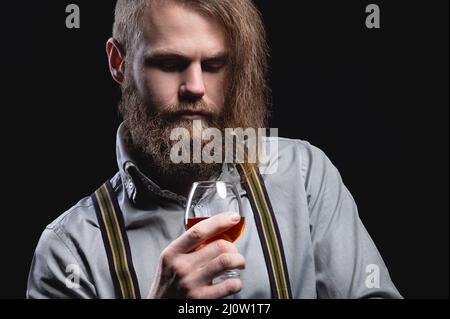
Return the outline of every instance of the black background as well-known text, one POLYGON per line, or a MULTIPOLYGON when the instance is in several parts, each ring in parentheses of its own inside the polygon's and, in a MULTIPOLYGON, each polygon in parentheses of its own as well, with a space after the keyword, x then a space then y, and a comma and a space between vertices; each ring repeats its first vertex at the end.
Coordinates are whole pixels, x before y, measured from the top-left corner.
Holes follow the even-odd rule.
MULTIPOLYGON (((271 84, 273 91, 273 115, 270 126, 279 128, 280 136, 304 139, 324 150, 338 168, 358 205, 361 218, 378 247, 400 292, 407 298, 448 298, 448 213, 448 140, 449 98, 448 1, 269 1, 255 1, 263 13, 271 46, 271 84), (381 30, 370 30, 365 27, 365 8, 370 2, 381 6, 381 30)), ((0 298, 24 298, 27 276, 34 249, 44 227, 81 198, 89 194, 116 172, 115 151, 115 133, 120 120, 116 111, 120 92, 109 76, 104 46, 112 27, 114 1, 61 0, 0 2, 1 50, 2 169, 1 268, 0 298), (81 9, 81 29, 67 29, 65 8, 68 3, 77 3, 81 9)))

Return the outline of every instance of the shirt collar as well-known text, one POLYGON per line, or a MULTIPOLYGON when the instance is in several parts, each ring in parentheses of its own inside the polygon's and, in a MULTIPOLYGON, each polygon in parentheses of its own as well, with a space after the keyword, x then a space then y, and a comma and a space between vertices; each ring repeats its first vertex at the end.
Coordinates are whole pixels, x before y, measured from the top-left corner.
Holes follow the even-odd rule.
MULTIPOLYGON (((174 193, 168 190, 161 189, 158 185, 140 171, 137 165, 125 143, 125 127, 123 123, 119 126, 117 134, 116 151, 118 165, 120 174, 124 187, 129 199, 135 204, 145 202, 145 199, 152 198, 158 200, 169 200, 174 201, 184 206, 186 201, 185 197, 174 193)), ((240 176, 234 164, 223 164, 221 174, 218 176, 212 177, 211 180, 217 180, 234 183, 237 186, 240 196, 244 196, 246 193, 240 184, 240 176)))

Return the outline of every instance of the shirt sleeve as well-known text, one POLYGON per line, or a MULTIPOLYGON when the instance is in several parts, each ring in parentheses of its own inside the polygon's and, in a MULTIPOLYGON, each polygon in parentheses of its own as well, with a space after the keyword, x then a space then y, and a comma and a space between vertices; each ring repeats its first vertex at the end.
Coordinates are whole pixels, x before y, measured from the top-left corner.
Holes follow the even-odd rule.
POLYGON ((96 298, 95 287, 87 278, 85 269, 76 254, 70 250, 68 245, 64 242, 63 237, 59 234, 57 229, 47 228, 43 233, 36 248, 29 275, 26 296, 29 299, 87 299, 96 298))
POLYGON ((310 214, 310 225, 316 271, 316 286, 318 298, 402 298, 391 280, 387 268, 374 243, 360 220, 357 207, 353 198, 349 191, 345 186, 337 169, 320 149, 310 145, 307 165, 304 169, 305 175, 305 184, 310 214))

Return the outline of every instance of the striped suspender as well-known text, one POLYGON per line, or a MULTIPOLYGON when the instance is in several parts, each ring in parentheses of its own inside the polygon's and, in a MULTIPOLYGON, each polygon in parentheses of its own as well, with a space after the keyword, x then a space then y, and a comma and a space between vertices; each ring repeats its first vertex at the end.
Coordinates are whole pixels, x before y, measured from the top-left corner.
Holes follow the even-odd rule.
POLYGON ((140 295, 138 283, 135 271, 133 266, 130 248, 127 235, 125 230, 123 216, 118 204, 117 199, 112 189, 110 182, 108 181, 98 189, 95 193, 91 195, 95 208, 105 248, 107 254, 110 271, 116 292, 120 299, 140 299, 140 295))
POLYGON ((290 285, 288 271, 285 258, 281 237, 272 207, 263 180, 261 176, 254 166, 247 164, 239 164, 238 168, 244 178, 244 188, 246 189, 250 203, 251 204, 265 259, 268 272, 272 296, 273 299, 292 299, 292 295, 290 285))

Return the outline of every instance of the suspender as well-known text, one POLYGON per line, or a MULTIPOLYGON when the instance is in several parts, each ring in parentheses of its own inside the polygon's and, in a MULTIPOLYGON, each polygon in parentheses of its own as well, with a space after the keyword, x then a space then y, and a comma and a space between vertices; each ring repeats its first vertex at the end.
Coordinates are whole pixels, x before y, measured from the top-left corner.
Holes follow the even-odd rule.
MULTIPOLYGON (((238 169, 244 178, 244 183, 253 212, 261 243, 270 281, 272 299, 292 299, 288 272, 281 238, 278 226, 262 177, 253 165, 239 164, 238 169)), ((122 299, 140 299, 138 282, 132 261, 128 239, 124 226, 123 216, 109 180, 91 196, 93 200, 105 247, 112 279, 117 293, 122 299)))
POLYGON ((255 222, 257 227, 263 251, 268 272, 271 289, 272 299, 292 299, 292 295, 290 285, 288 272, 281 238, 278 226, 262 177, 253 165, 245 164, 241 164, 237 166, 244 179, 244 187, 247 192, 248 196, 254 215, 255 222))
POLYGON ((140 295, 138 283, 135 271, 133 266, 131 253, 127 235, 124 226, 123 216, 118 204, 117 199, 112 189, 110 182, 108 181, 97 190, 91 197, 94 203, 95 208, 108 260, 111 275, 116 292, 120 299, 140 299, 140 295))

